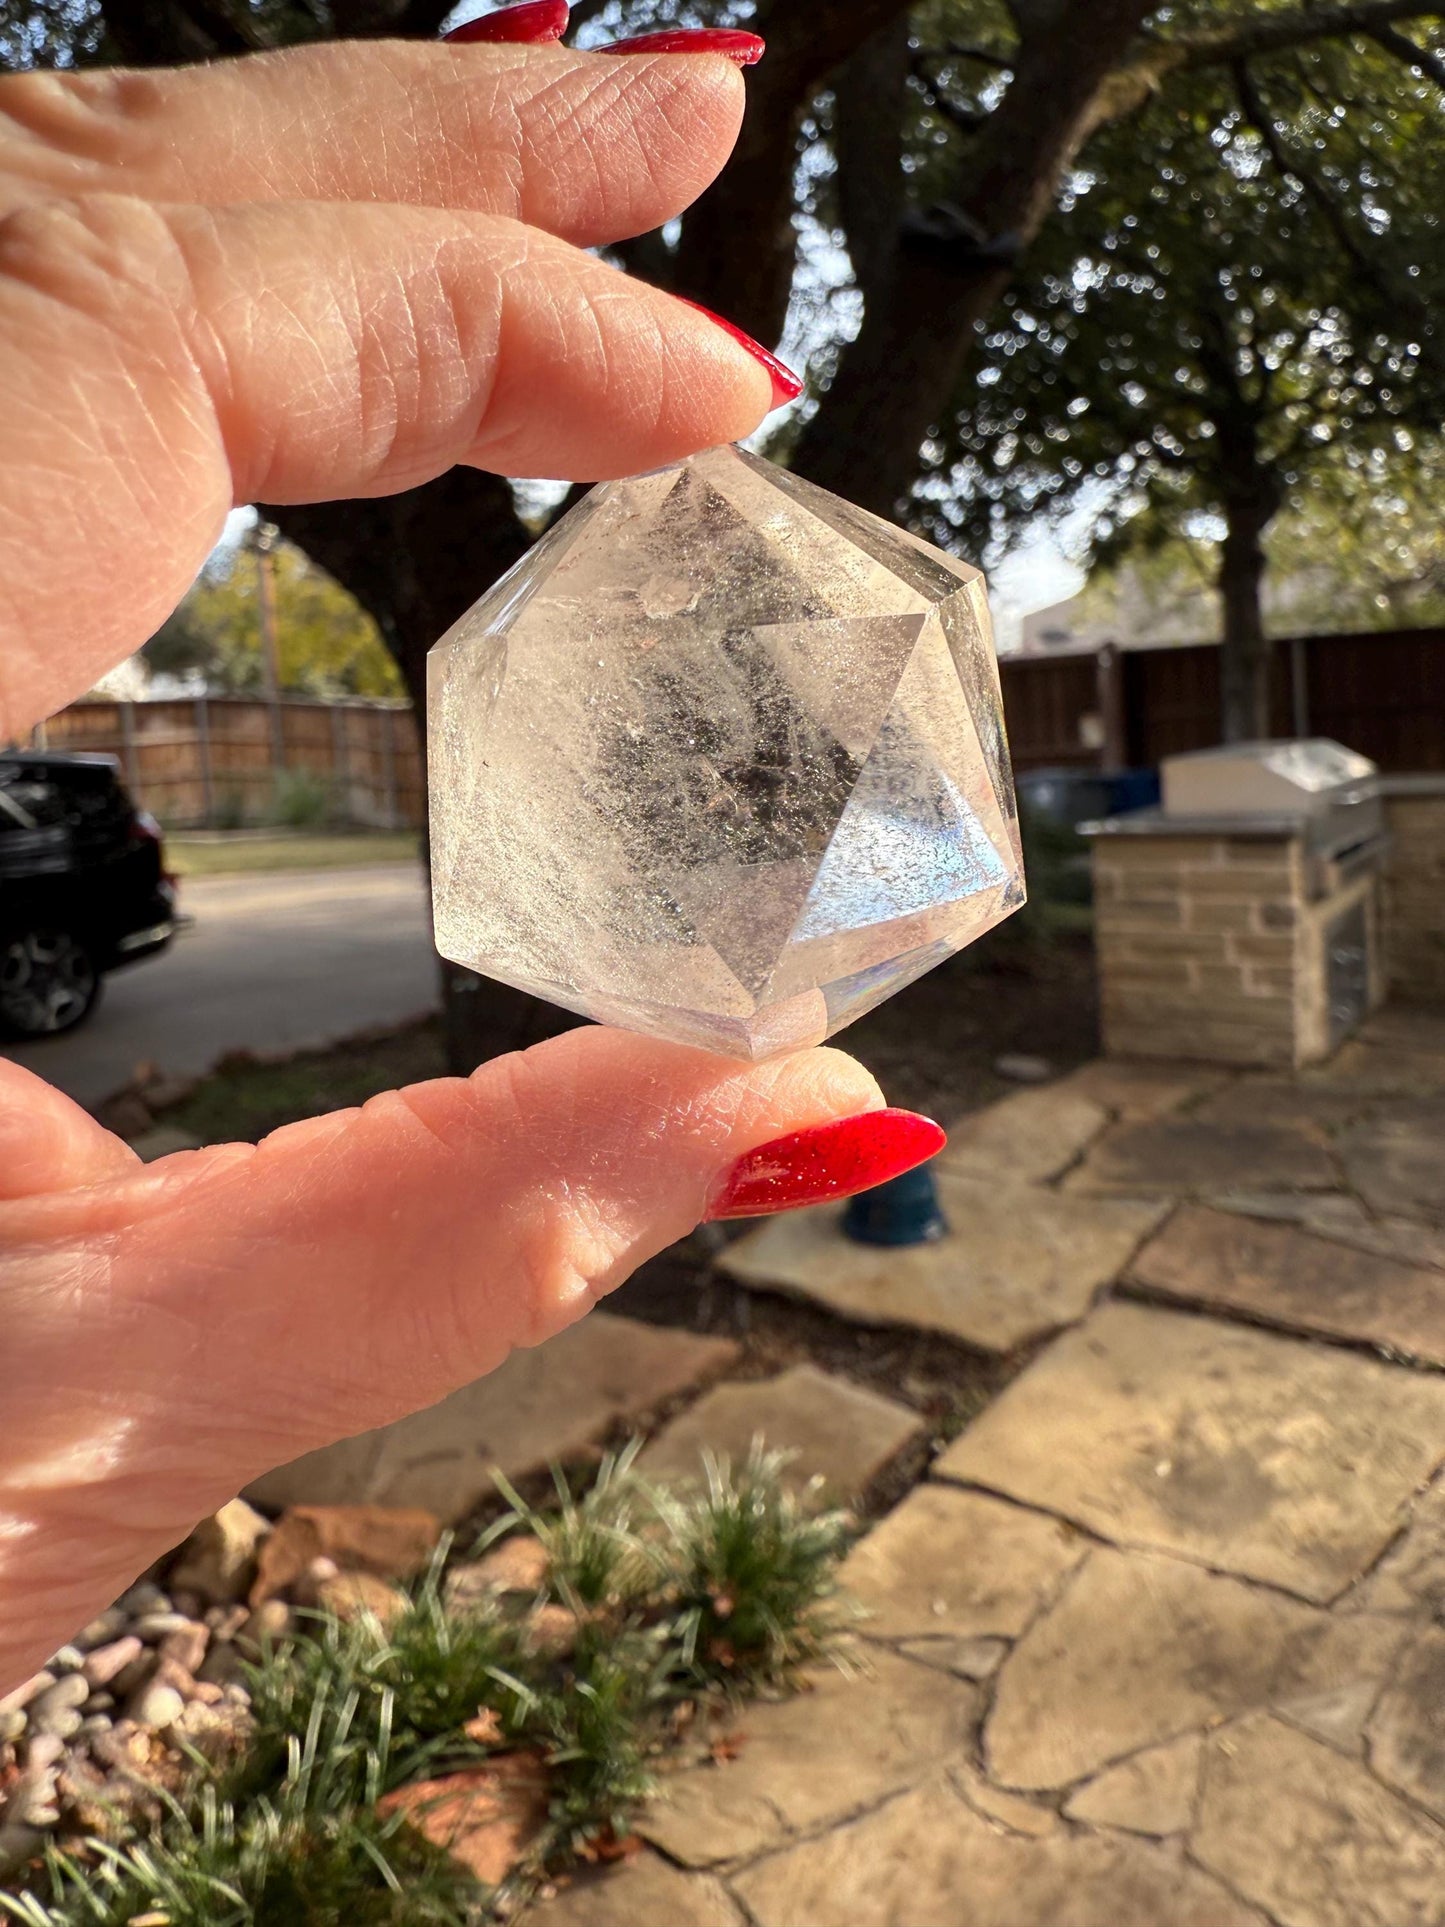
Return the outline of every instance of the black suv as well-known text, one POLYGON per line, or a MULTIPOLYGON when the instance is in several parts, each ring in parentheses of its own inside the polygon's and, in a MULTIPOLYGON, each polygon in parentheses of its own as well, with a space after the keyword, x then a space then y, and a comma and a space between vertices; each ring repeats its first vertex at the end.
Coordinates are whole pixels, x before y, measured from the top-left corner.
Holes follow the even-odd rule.
POLYGON ((164 870, 161 833, 153 818, 136 809, 121 784, 114 757, 0 749, 0 1031, 14 1039, 64 1032, 83 1020, 98 1001, 102 973, 165 948, 176 929, 175 886, 164 870))

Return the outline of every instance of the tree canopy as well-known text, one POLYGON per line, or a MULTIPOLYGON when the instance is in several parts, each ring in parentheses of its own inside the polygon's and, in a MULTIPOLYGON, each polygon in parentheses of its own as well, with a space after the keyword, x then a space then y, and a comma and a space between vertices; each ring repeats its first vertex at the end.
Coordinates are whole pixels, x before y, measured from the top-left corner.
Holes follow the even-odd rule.
POLYGON ((1237 735, 1263 729, 1267 661, 1261 599, 1265 531, 1285 507, 1303 511, 1314 481, 1333 472, 1338 485, 1312 499, 1315 522, 1349 476, 1408 469, 1421 436, 1445 418, 1445 341, 1435 319, 1445 288, 1441 221, 1445 104, 1433 78, 1371 43, 1304 47, 1202 77, 1188 99, 1163 96, 1091 142, 1023 273, 989 322, 950 430, 940 439, 927 516, 944 531, 969 530, 975 543, 1048 510, 1092 509, 1096 554, 1166 541, 1218 524, 1229 721, 1237 735))

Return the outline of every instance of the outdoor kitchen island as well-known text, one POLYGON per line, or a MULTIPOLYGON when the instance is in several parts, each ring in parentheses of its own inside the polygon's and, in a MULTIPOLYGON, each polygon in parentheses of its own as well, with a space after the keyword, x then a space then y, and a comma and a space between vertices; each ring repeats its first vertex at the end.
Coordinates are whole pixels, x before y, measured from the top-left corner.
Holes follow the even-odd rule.
POLYGON ((1298 1067, 1327 1057, 1381 1000, 1386 986, 1380 943, 1379 879, 1387 844, 1374 764, 1335 742, 1319 739, 1232 745, 1164 760, 1161 805, 1084 826, 1092 840, 1102 1040, 1110 1055, 1206 1060, 1237 1065, 1298 1067))

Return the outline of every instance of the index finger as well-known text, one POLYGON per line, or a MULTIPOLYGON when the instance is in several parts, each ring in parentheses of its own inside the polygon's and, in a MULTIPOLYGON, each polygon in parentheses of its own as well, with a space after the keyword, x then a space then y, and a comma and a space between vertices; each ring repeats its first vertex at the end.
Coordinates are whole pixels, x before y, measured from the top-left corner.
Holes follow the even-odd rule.
POLYGON ((0 214, 39 201, 114 192, 154 201, 223 205, 276 200, 367 201, 449 207, 513 218, 581 245, 598 245, 652 229, 685 210, 720 171, 736 139, 743 109, 744 85, 734 62, 717 54, 603 55, 553 46, 427 44, 407 41, 339 42, 178 69, 30 73, 0 80, 0 214))

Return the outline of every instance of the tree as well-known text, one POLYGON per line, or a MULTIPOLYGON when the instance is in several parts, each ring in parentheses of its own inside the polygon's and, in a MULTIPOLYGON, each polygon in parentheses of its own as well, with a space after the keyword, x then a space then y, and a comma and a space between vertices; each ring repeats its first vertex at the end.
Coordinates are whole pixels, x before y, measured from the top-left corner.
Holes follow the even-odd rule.
MULTIPOLYGON (((1445 497, 1445 445, 1437 438, 1407 438, 1407 444, 1336 452, 1336 459, 1313 468, 1298 496, 1281 512, 1265 537, 1264 615, 1271 635, 1445 626, 1445 531, 1439 508, 1445 497)), ((1205 522, 1202 531, 1128 551, 1115 566, 1096 569, 1071 605, 1071 618, 1081 629, 1118 638, 1214 641, 1219 636, 1218 531, 1205 522)))
MULTIPOLYGON (((582 32, 747 18, 768 40, 768 57, 749 77, 750 110, 732 165, 671 236, 647 235, 618 252, 627 266, 726 313, 764 341, 777 341, 800 279, 796 218, 814 193, 846 242, 862 303, 862 327, 850 345, 835 336, 820 346, 819 367, 832 376, 814 411, 788 437, 797 469, 887 515, 908 500, 925 438, 952 416, 969 347, 1034 243, 1064 180, 1090 138, 1160 94, 1172 99, 1231 62, 1440 17, 1440 8, 1408 0, 1190 0, 1184 5, 1135 0, 963 0, 758 0, 751 13, 727 0, 576 0, 573 19, 582 32)), ((530 539, 505 481, 457 470, 424 488, 389 500, 267 512, 373 613, 414 695, 422 691, 425 651, 478 592, 520 554, 530 539)), ((70 46, 27 57, 69 58, 102 16, 100 55, 144 65, 323 35, 436 34, 451 0, 36 0, 76 8, 70 46)), ((471 1050, 458 1022, 454 1057, 462 1068, 471 1050)), ((448 1000, 453 1014, 481 1000, 448 1000)))
MULTIPOLYGON (((273 554, 280 687, 284 690, 316 697, 404 695, 400 674, 373 619, 351 596, 292 544, 282 542, 273 554)), ((237 553, 218 574, 205 573, 144 652, 152 669, 177 673, 197 669, 211 689, 235 694, 260 692, 264 683, 255 558, 237 553)))
POLYGON ((1445 414, 1445 345, 1434 316, 1445 289, 1439 215, 1445 107, 1433 78, 1410 75, 1387 49, 1303 49, 1218 75, 1188 102, 1165 99, 1095 141, 1037 250, 1033 271, 1003 302, 940 458, 951 471, 931 513, 946 527, 992 514, 996 528, 1093 501, 1099 509, 1095 546, 1106 554, 1179 540, 1217 519, 1224 729, 1230 739, 1267 734, 1269 653, 1262 594, 1266 533, 1282 509, 1341 503, 1345 477, 1387 474, 1445 414))

